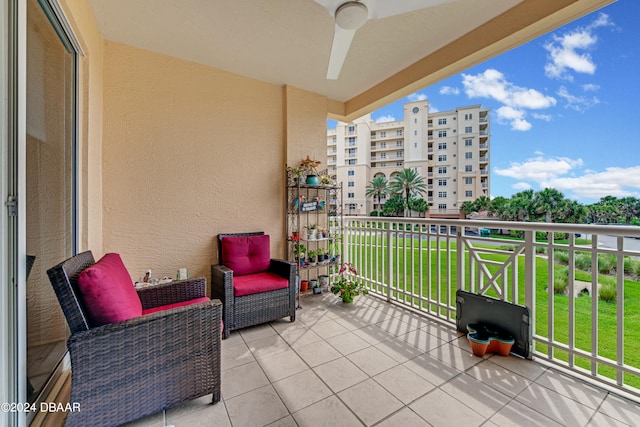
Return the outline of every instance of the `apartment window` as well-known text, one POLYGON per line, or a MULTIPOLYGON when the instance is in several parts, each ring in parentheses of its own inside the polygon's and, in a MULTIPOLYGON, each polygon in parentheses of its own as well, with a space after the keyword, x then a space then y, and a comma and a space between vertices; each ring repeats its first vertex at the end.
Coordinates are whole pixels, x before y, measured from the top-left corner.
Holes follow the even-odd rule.
POLYGON ((438 174, 447 174, 447 167, 439 167, 438 170, 438 174))
POLYGON ((386 167, 386 163, 382 162, 384 163, 380 163, 379 166, 382 167, 386 167))
POLYGON ((446 198, 447 196, 447 192, 445 191, 439 191, 438 193, 438 197, 441 198, 446 198))
POLYGON ((466 147, 471 147, 472 145, 472 139, 466 139, 464 140, 465 146, 466 147))
POLYGON ((465 133, 472 133, 472 128, 471 126, 467 126, 466 128, 465 126, 465 133))
POLYGON ((438 209, 442 211, 446 210, 447 208, 447 204, 438 204, 438 209))
POLYGON ((414 136, 417 136, 417 130, 414 131, 414 136))
POLYGON ((380 148, 386 148, 386 142, 383 142, 380 144, 380 148))
POLYGON ((472 120, 472 113, 466 113, 468 114, 464 114, 466 115, 464 116, 465 120, 472 120))
POLYGON ((386 133, 385 131, 381 131, 380 133, 380 137, 386 137, 386 133))
POLYGON ((396 141, 396 147, 402 147, 402 142, 403 141, 400 140, 396 141))
POLYGON ((417 124, 417 118, 414 118, 414 123, 417 124))
POLYGON ((403 162, 396 162, 396 166, 403 166, 403 162))
POLYGON ((335 136, 332 137, 332 142, 335 143, 337 142, 337 137, 335 136))
POLYGON ((355 198, 355 193, 351 192, 350 191, 347 195, 348 198, 355 198))
POLYGON ((356 160, 354 159, 350 159, 352 160, 348 160, 348 165, 354 165, 356 164, 356 160))
POLYGON ((438 125, 446 125, 447 123, 447 119, 445 118, 439 118, 438 121, 438 125))
POLYGON ((472 152, 465 152, 465 159, 472 159, 472 152))
POLYGON ((382 159, 386 159, 386 153, 380 153, 380 158, 382 159))
POLYGON ((347 172, 348 176, 353 176, 355 175, 355 171, 354 170, 350 170, 347 172))
POLYGON ((447 184, 447 180, 445 179, 438 179, 438 186, 446 186, 447 184))
POLYGON ((397 151, 396 153, 396 157, 398 158, 402 158, 403 156, 403 152, 401 151, 397 151))
POLYGON ((350 132, 354 132, 355 130, 355 126, 351 125, 349 126, 348 127, 348 131, 350 132))
POLYGON ((396 132, 396 136, 402 136, 403 132, 402 130, 397 130, 396 132))
POLYGON ((442 143, 438 143, 438 149, 441 150, 446 150, 447 148, 447 143, 445 142, 440 142, 442 143))
POLYGON ((352 203, 350 204, 348 204, 348 209, 351 211, 356 209, 356 205, 352 203))
POLYGON ((353 187, 355 186, 355 182, 353 181, 348 181, 348 187, 353 187))
POLYGON ((473 178, 469 177, 466 177, 465 180, 465 184, 468 185, 472 185, 473 183, 473 178))
POLYGON ((472 172, 472 165, 465 165, 465 172, 472 172))
POLYGON ((349 137, 348 140, 348 144, 351 146, 355 145, 356 141, 356 138, 354 137, 349 137))
POLYGON ((441 162, 447 161, 447 155, 439 155, 438 157, 438 161, 441 162))
POLYGON ((470 198, 474 197, 473 196, 473 192, 471 190, 467 190, 466 192, 465 190, 465 197, 470 198))
POLYGON ((414 142, 414 148, 417 148, 417 142, 414 142))
POLYGON ((438 131, 438 137, 443 138, 443 137, 447 137, 447 131, 445 130, 442 130, 438 131))

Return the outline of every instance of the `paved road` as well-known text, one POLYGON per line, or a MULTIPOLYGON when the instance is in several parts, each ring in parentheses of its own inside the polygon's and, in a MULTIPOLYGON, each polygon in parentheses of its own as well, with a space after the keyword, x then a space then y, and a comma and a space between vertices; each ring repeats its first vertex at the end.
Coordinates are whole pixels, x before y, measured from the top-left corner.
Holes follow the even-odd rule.
MULTIPOLYGON (((613 236, 605 235, 600 235, 598 239, 600 245, 607 248, 611 248, 615 249, 617 246, 617 237, 613 236)), ((630 238, 624 237, 624 250, 636 251, 640 254, 640 239, 630 238)))

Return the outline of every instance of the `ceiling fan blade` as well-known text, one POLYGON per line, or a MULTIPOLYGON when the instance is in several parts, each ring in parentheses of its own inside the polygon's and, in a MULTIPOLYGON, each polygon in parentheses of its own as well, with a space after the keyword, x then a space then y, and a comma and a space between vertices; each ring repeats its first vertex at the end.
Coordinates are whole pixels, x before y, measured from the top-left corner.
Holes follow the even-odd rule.
POLYGON ((327 73, 326 79, 336 80, 340 73, 347 54, 356 31, 357 30, 347 30, 343 29, 337 25, 335 25, 335 29, 327 73))
POLYGON ((369 17, 372 19, 379 19, 402 14, 451 2, 456 0, 404 0, 400 1, 378 0, 366 0, 362 1, 367 5, 370 11, 369 17))

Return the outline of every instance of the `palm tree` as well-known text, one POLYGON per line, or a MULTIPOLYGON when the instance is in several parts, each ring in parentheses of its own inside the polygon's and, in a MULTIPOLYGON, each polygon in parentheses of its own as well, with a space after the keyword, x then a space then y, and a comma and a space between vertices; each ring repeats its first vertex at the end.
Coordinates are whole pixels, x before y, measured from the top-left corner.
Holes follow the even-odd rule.
POLYGON ((395 193, 403 193, 405 200, 405 209, 409 212, 409 202, 411 195, 418 197, 422 195, 426 190, 426 185, 423 177, 419 175, 417 171, 409 168, 405 168, 393 177, 393 181, 391 183, 391 190, 395 193))
POLYGON ((562 192, 553 188, 546 188, 534 194, 533 201, 536 213, 540 214, 544 214, 546 222, 553 222, 554 217, 563 211, 566 204, 566 200, 562 192))
POLYGON ((373 178, 371 182, 367 185, 366 190, 366 197, 373 197, 375 203, 376 198, 378 201, 377 212, 377 216, 380 217, 381 207, 381 202, 382 198, 389 194, 389 184, 384 175, 378 175, 373 178))

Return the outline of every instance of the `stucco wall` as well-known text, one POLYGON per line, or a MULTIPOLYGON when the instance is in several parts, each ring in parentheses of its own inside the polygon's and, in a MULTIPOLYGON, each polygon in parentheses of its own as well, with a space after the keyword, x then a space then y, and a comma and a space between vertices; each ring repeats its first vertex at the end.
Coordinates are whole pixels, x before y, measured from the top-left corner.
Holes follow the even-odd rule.
POLYGON ((104 110, 103 139, 104 251, 121 253, 133 279, 139 278, 150 267, 154 276, 174 276, 177 268, 186 267, 192 276, 210 276, 210 265, 217 257, 215 238, 218 233, 262 230, 271 235, 273 256, 284 256, 283 225, 283 169, 285 162, 283 127, 283 88, 182 60, 107 41, 104 48, 104 110))

